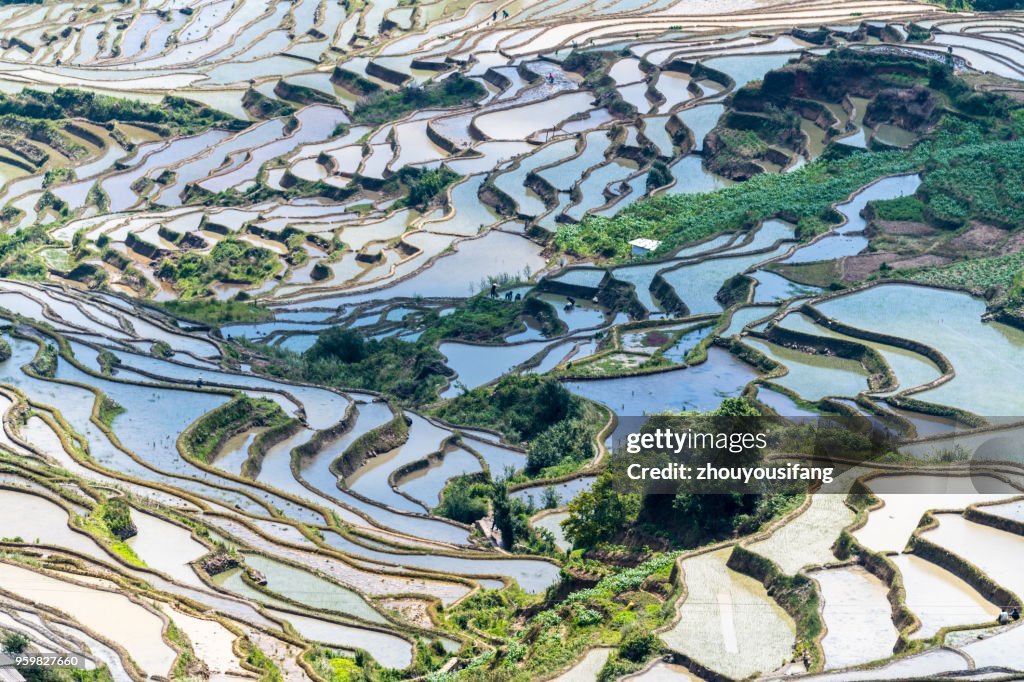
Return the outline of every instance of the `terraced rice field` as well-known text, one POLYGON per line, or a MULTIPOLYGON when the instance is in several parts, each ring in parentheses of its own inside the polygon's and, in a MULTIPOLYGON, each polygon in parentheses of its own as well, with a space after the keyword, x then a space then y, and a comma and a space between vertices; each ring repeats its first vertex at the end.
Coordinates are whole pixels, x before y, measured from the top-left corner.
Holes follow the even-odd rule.
MULTIPOLYGON (((1021 626, 997 627, 999 610, 1022 606, 1020 453, 970 472, 964 462, 1017 448, 1007 424, 1021 419, 1024 331, 999 313, 1019 283, 1018 271, 972 274, 960 289, 922 285, 913 268, 953 258, 933 226, 940 204, 908 220, 883 220, 879 208, 931 195, 939 166, 913 154, 939 137, 938 118, 919 125, 885 110, 888 94, 853 91, 802 100, 800 113, 737 108, 771 71, 849 46, 856 54, 913 61, 936 88, 941 64, 983 93, 1024 93, 1024 13, 955 13, 913 0, 536 1, 242 0, 68 3, 0 4, 0 341, 0 643, 19 633, 29 653, 81 654, 84 680, 216 680, 749 679, 851 680, 1016 678, 1024 674, 1021 626), (588 555, 569 518, 596 497, 616 417, 710 410, 737 396, 783 418, 858 415, 897 431, 902 454, 877 469, 857 466, 754 528, 688 544, 649 529, 588 555), (482 414, 507 379, 549 381, 580 409, 588 443, 573 460, 535 466, 541 435, 510 419, 484 424, 453 407, 472 401, 482 414), (850 178, 825 177, 798 196, 783 183, 844 162, 850 178), (715 229, 697 230, 693 212, 712 222, 729 212, 709 197, 742 197, 743 210, 715 229), (509 323, 472 318, 489 294, 516 311, 509 323), (316 357, 338 339, 361 345, 343 362, 316 357), (749 187, 773 187, 793 204, 770 209, 749 187), (350 367, 384 348, 391 359, 357 375, 350 367), (751 130, 779 124, 787 134, 767 142, 751 130), (587 234, 605 239, 590 250, 565 246, 587 234), (890 259, 861 277, 858 268, 877 254, 890 259), (663 247, 630 246, 630 238, 655 236, 663 247), (897 657, 901 634, 922 651, 897 657), (846 494, 860 476, 871 497, 846 494), (638 579, 628 571, 662 561, 638 579)), ((1020 251, 1016 217, 979 228, 974 213, 952 228, 964 253, 1006 259, 1020 251)), ((1019 196, 1019 175, 1002 173, 951 209, 1019 196)), ((980 142, 963 133, 964 159, 980 142)))

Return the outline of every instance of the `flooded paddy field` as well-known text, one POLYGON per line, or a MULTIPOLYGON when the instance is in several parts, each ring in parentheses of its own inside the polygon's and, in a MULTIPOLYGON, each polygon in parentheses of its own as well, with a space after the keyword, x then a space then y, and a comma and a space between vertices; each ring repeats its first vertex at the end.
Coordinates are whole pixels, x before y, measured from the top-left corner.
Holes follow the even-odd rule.
POLYGON ((2 5, 0 129, 0 645, 24 635, 27 652, 86 654, 85 680, 301 680, 886 679, 1024 674, 1020 626, 998 627, 999 610, 1019 607, 1022 468, 1008 425, 1022 420, 1021 375, 1019 135, 1024 19, 1019 12, 952 12, 918 1, 573 2, 221 1, 2 5), (858 465, 820 489, 716 513, 681 496, 665 505, 608 487, 608 450, 628 417, 716 410, 760 410, 780 432, 799 418, 857 414, 899 438, 880 471, 858 465), (857 60, 881 66, 853 86, 841 70, 857 60), (963 477, 967 462, 1000 459, 963 477), (835 79, 818 79, 820 63, 835 65, 835 79))

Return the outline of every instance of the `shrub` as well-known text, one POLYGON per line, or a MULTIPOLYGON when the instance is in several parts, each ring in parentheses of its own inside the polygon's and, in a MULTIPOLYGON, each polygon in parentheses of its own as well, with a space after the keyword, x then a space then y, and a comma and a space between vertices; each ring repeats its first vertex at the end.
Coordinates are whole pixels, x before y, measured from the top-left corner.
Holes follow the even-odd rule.
POLYGON ((581 419, 566 419, 551 426, 530 443, 527 456, 527 472, 534 474, 545 468, 556 465, 566 460, 583 461, 591 455, 590 438, 581 419))
POLYGON ((112 534, 117 538, 122 541, 137 534, 137 529, 131 518, 129 505, 121 498, 113 498, 106 501, 102 506, 100 512, 100 517, 112 534))
POLYGON ((29 638, 24 634, 20 632, 10 632, 3 638, 2 647, 3 652, 9 655, 17 655, 23 653, 27 648, 30 643, 29 638))
POLYGON ((653 633, 634 630, 624 636, 618 648, 618 652, 621 657, 633 662, 638 663, 643 662, 659 649, 659 642, 657 637, 653 633))

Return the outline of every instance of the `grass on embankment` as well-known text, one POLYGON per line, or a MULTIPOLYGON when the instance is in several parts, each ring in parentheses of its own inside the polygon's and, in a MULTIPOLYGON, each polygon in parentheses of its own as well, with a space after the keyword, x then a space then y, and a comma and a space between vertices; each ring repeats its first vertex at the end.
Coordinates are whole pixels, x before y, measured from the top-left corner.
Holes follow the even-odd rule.
POLYGON ((235 300, 204 299, 200 300, 185 300, 175 299, 158 304, 172 314, 178 317, 196 322, 217 325, 232 323, 250 323, 266 321, 273 318, 273 314, 268 310, 251 303, 235 300))
POLYGON ((191 426, 182 438, 182 444, 188 454, 203 462, 209 462, 226 440, 236 434, 255 427, 277 427, 290 420, 277 403, 267 398, 253 398, 243 395, 207 413, 191 426))
POLYGON ((396 92, 377 91, 360 100, 355 106, 352 117, 353 124, 377 124, 398 119, 407 113, 418 110, 453 107, 479 100, 487 94, 485 88, 475 81, 456 73, 443 80, 421 87, 412 85, 403 87, 396 92))
MULTIPOLYGON (((1014 228, 1024 222, 1024 204, 1015 190, 1024 178, 1024 105, 1001 95, 977 92, 947 68, 935 64, 911 80, 916 87, 927 88, 956 112, 956 117, 947 113, 931 134, 912 149, 866 152, 830 147, 822 158, 792 173, 764 173, 739 184, 707 194, 667 194, 633 204, 613 217, 589 216, 581 224, 560 226, 554 239, 559 249, 582 257, 627 258, 631 240, 642 236, 664 242, 655 255, 665 256, 681 246, 726 230, 748 227, 778 215, 794 221, 811 218, 834 222, 837 217, 831 207, 871 182, 887 175, 925 170, 925 182, 917 194, 925 208, 907 203, 882 208, 922 216, 947 230, 958 229, 974 219, 1014 228)), ((805 69, 870 69, 874 61, 894 58, 859 55, 844 50, 802 65, 805 69)), ((921 72, 920 62, 896 61, 889 67, 914 67, 921 72)))

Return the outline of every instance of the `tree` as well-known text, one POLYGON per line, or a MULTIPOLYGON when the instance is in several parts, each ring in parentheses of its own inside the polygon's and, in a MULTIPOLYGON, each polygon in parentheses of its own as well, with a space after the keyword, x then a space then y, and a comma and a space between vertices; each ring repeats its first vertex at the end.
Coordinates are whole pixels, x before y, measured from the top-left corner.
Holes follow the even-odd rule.
POLYGON ((129 505, 121 498, 112 498, 102 505, 101 517, 111 533, 122 541, 137 534, 137 529, 131 518, 129 505))
POLYGON ((635 663, 643 662, 659 649, 659 640, 652 632, 645 632, 639 629, 634 629, 624 635, 618 649, 619 656, 635 663))
POLYGON ((367 354, 365 339, 357 332, 339 327, 334 327, 319 336, 316 342, 306 353, 307 357, 314 360, 325 359, 334 359, 346 363, 353 363, 358 362, 366 358, 367 354))
POLYGON ((506 480, 502 479, 494 482, 492 492, 494 523, 502 538, 502 543, 505 549, 511 549, 516 539, 511 501, 508 495, 506 480))
POLYGON ((488 491, 487 483, 475 483, 468 477, 461 477, 451 482, 446 488, 441 505, 437 508, 436 512, 443 516, 463 523, 470 524, 485 516, 487 511, 486 495, 488 491))
POLYGON ((569 505, 570 516, 563 524, 567 536, 577 548, 591 548, 602 542, 611 540, 624 530, 634 520, 639 509, 639 497, 634 494, 620 494, 614 489, 612 475, 606 474, 599 478, 591 489, 578 495, 569 505))
POLYGON ((590 440, 583 422, 578 419, 567 419, 553 425, 538 436, 528 447, 526 472, 533 474, 547 467, 553 466, 565 461, 582 461, 589 457, 591 452, 590 440))
POLYGON ((558 493, 554 486, 548 486, 543 489, 541 500, 541 504, 544 509, 552 509, 558 507, 561 501, 558 493))
POLYGON ((30 643, 29 639, 24 633, 14 631, 7 634, 4 638, 2 644, 2 648, 3 652, 9 655, 15 655, 23 653, 27 648, 30 643))

